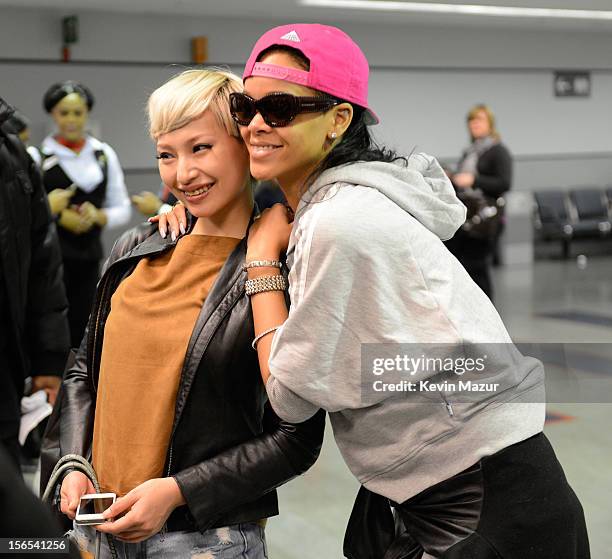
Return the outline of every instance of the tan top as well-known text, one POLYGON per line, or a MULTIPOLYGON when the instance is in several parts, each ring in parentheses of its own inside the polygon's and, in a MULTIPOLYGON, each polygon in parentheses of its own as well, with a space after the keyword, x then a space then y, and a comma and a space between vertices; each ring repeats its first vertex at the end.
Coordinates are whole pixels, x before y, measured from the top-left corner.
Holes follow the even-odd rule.
POLYGON ((105 326, 93 437, 93 465, 103 491, 123 495, 145 481, 162 476, 173 422, 177 392, 186 351, 192 331, 202 306, 222 266, 240 239, 190 234, 180 239, 174 249, 156 258, 141 260, 131 275, 121 283, 111 299, 111 310, 105 326))

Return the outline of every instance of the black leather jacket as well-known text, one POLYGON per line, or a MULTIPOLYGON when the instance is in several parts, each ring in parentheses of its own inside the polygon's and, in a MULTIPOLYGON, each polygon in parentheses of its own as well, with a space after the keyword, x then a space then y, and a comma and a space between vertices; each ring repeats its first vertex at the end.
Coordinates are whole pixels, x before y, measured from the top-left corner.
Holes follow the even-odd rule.
MULTIPOLYGON (((246 272, 242 268, 246 253, 246 237, 227 259, 199 314, 189 342, 177 396, 174 420, 164 475, 175 478, 188 504, 173 511, 167 523, 168 530, 206 529, 257 520, 279 514, 275 488, 307 470, 317 459, 322 443, 324 427, 324 411, 319 411, 310 421, 297 425, 281 421, 268 405, 255 352, 250 345, 254 335, 250 302, 245 293, 246 272)), ((153 226, 143 225, 123 235, 115 244, 100 281, 88 328, 73 366, 65 373, 59 431, 60 455, 75 453, 84 456, 90 456, 98 378, 105 323, 110 310, 110 299, 120 282, 128 276, 142 258, 159 256, 177 243, 162 239, 153 226)))
MULTIPOLYGON (((15 364, 12 372, 14 379, 0 378, 0 403, 4 404, 8 390, 20 389, 27 375, 54 375, 61 376, 69 347, 67 317, 67 304, 62 277, 62 263, 55 225, 52 220, 38 171, 19 140, 3 131, 2 127, 14 110, 0 98, 0 271, 1 275, 0 288, 4 285, 6 306, 0 309, 0 333, 6 337, 5 342, 10 348, 15 364)), ((1 369, 0 376, 8 374, 1 369)))

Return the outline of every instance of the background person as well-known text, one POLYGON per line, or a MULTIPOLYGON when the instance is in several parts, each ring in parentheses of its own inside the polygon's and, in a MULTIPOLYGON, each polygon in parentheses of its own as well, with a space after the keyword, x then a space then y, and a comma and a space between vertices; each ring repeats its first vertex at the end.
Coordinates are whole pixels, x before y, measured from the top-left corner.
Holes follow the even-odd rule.
POLYGON ((17 137, 5 132, 4 123, 12 116, 12 108, 0 98, 0 437, 15 464, 19 469, 19 448, 18 437, 20 418, 20 402, 23 395, 25 378, 32 375, 32 392, 45 389, 50 403, 54 404, 69 347, 67 316, 67 302, 63 286, 61 257, 55 226, 50 216, 45 194, 38 171, 17 137))
POLYGON ((139 194, 131 196, 131 200, 140 213, 146 217, 150 217, 162 213, 169 211, 177 201, 176 197, 172 193, 166 186, 162 184, 159 192, 157 195, 150 191, 141 191, 139 194))
POLYGON ((89 114, 94 104, 93 94, 83 85, 70 80, 52 85, 44 95, 43 104, 45 109, 52 117, 57 129, 55 133, 45 138, 40 147, 41 158, 40 163, 45 188, 48 193, 51 210, 57 221, 64 267, 64 281, 69 303, 69 320, 72 346, 77 348, 83 335, 99 276, 99 265, 104 253, 100 236, 104 227, 114 228, 124 225, 130 220, 131 207, 119 161, 112 147, 88 134, 86 128, 89 114))
POLYGON ((504 226, 504 205, 496 203, 512 186, 512 157, 507 147, 502 143, 496 127, 494 114, 488 106, 482 104, 474 106, 468 113, 467 122, 471 143, 463 153, 457 165, 457 171, 449 176, 460 197, 463 192, 481 190, 487 203, 492 207, 496 207, 498 212, 491 232, 483 235, 460 228, 452 239, 446 242, 446 246, 464 266, 472 278, 491 299, 493 299, 493 288, 490 275, 491 259, 498 246, 498 241, 504 226))
POLYGON ((36 161, 40 161, 40 156, 37 148, 30 145, 30 137, 31 137, 29 120, 19 111, 15 110, 9 119, 7 119, 3 125, 6 132, 18 136, 26 148, 31 157, 36 161))

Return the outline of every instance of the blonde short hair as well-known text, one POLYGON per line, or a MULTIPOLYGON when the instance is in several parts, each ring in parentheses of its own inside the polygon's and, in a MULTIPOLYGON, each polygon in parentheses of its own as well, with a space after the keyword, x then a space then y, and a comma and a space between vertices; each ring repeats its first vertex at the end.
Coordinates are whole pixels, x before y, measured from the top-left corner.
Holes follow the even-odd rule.
POLYGON ((184 71, 173 77, 153 92, 149 98, 147 108, 149 123, 149 133, 153 140, 157 140, 161 135, 181 128, 193 120, 200 117, 206 110, 210 110, 216 117, 219 123, 231 136, 240 137, 238 126, 231 117, 229 106, 229 95, 233 92, 241 92, 243 88, 242 80, 232 72, 216 68, 207 69, 192 69, 184 71))
POLYGON ((497 129, 496 124, 496 119, 494 114, 492 110, 487 104, 482 103, 474 106, 470 109, 467 115, 466 120, 468 122, 476 117, 479 112, 484 112, 486 116, 490 126, 491 132, 491 136, 496 139, 500 141, 500 135, 497 129))

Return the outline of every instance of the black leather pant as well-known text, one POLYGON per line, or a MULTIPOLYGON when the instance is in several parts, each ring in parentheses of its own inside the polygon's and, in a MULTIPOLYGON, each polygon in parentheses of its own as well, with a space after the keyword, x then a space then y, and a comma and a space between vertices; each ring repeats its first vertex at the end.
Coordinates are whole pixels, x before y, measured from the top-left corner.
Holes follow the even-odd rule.
POLYGON ((392 503, 362 487, 355 503, 345 538, 344 547, 345 556, 352 559, 589 559, 590 555, 585 519, 581 505, 568 483, 551 446, 544 434, 541 433, 481 460, 470 468, 424 491, 400 504, 392 503), (394 517, 390 513, 389 503, 394 507, 394 517))
POLYGON ((405 559, 418 559, 429 556, 446 559, 586 559, 590 557, 588 538, 582 507, 566 479, 562 469, 546 436, 542 433, 483 459, 476 465, 396 506, 396 514, 399 518, 400 540, 404 537, 406 554, 396 556, 405 559))

